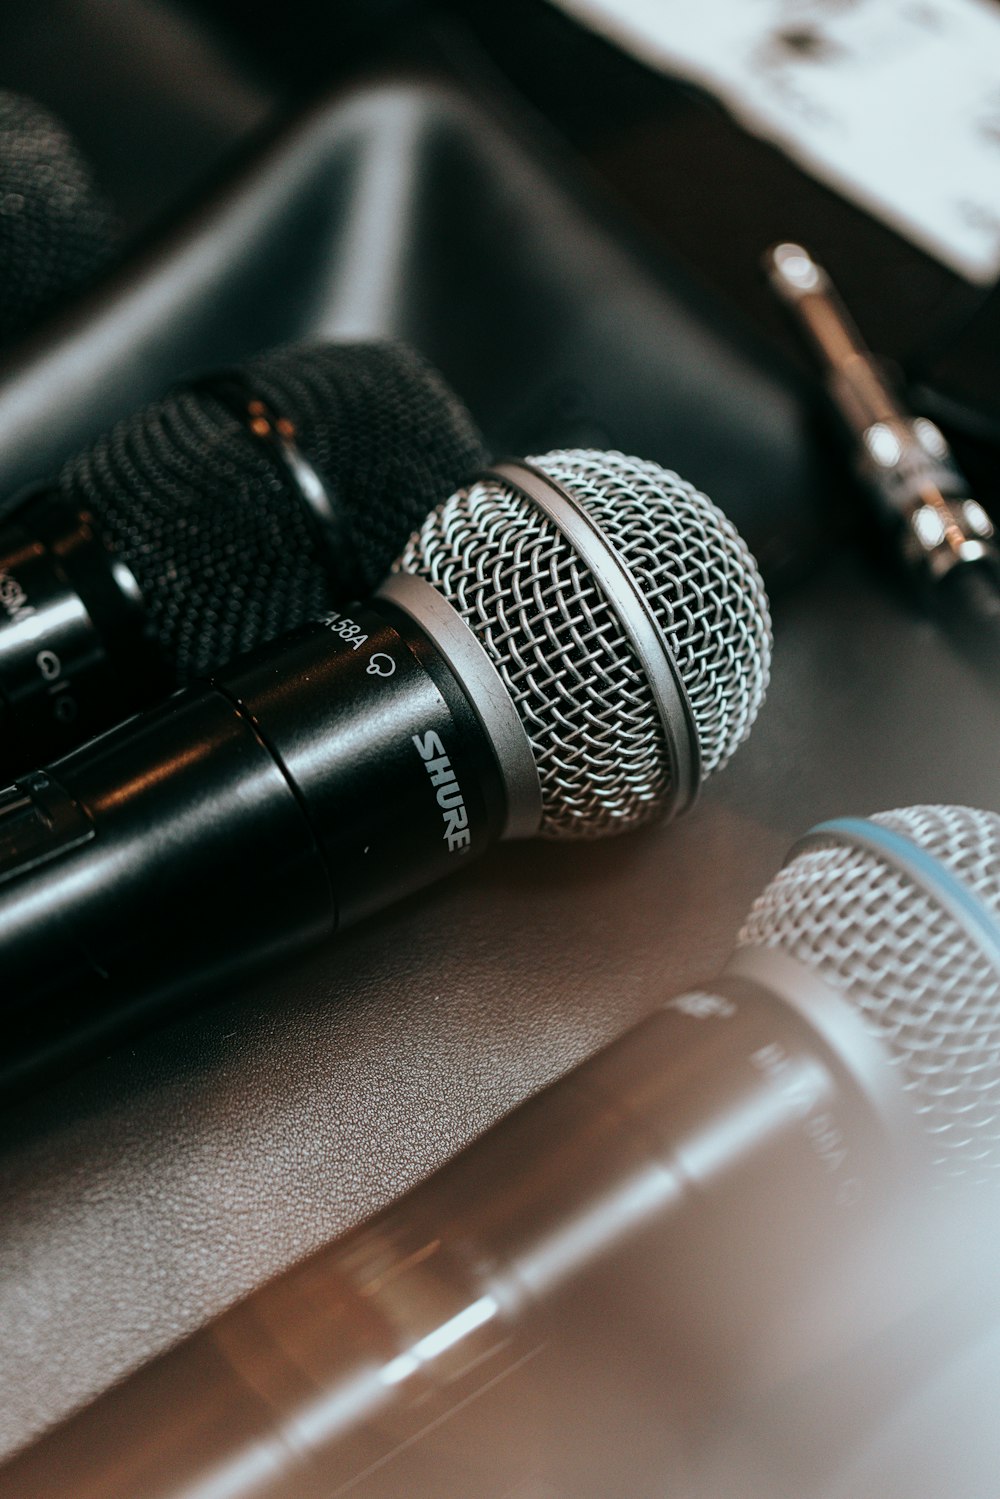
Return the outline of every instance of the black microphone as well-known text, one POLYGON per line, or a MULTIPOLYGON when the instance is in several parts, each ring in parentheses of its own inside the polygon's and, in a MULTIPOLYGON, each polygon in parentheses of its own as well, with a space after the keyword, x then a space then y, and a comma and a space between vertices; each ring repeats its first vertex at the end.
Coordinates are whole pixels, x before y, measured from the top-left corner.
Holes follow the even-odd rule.
POLYGON ((402 343, 388 342, 293 347, 259 356, 241 368, 190 383, 125 420, 64 466, 54 483, 25 496, 0 532, 0 776, 6 779, 75 746, 111 724, 339 602, 367 593, 382 579, 408 534, 438 499, 485 460, 480 436, 462 404, 422 357, 402 343))
POLYGON ((92 171, 64 126, 45 108, 33 100, 7 90, 0 90, 0 344, 5 344, 28 332, 35 323, 92 280, 110 261, 115 243, 112 211, 93 179, 92 171))
MULTIPOLYGON (((766 1338, 769 1316, 794 1316, 779 1269, 806 1239, 835 1235, 902 1190, 997 1178, 1000 1151, 1000 815, 963 807, 920 806, 822 824, 809 834, 752 908, 733 956, 716 981, 672 999, 597 1055, 516 1109, 396 1204, 344 1238, 314 1253, 112 1390, 0 1470, 0 1499, 191 1499, 211 1493, 234 1499, 333 1499, 524 1363, 541 1345, 591 1329, 596 1361, 614 1317, 651 1332, 664 1351, 656 1419, 664 1421, 673 1356, 676 1382, 690 1388, 701 1378, 709 1405, 727 1380, 740 1325, 766 1338), (731 1280, 738 1293, 713 1347, 716 1308, 731 1280), (695 1332, 681 1359, 676 1333, 687 1322, 695 1332)), ((518 1432, 503 1431, 503 1446, 516 1452, 518 1432)), ((572 1388, 575 1370, 565 1365, 558 1377, 572 1388)), ((616 1452, 619 1479, 629 1454, 616 1452)))
POLYGON ((97 1043, 194 978, 204 984, 336 929, 464 864, 499 838, 535 835, 583 839, 620 832, 688 807, 702 779, 723 765, 750 730, 766 688, 770 656, 768 605, 756 565, 732 525, 706 497, 657 465, 615 454, 574 451, 501 466, 457 492, 430 514, 373 603, 334 611, 80 749, 0 795, 0 963, 4 1033, 0 1080, 11 1086, 47 1063, 97 1043))

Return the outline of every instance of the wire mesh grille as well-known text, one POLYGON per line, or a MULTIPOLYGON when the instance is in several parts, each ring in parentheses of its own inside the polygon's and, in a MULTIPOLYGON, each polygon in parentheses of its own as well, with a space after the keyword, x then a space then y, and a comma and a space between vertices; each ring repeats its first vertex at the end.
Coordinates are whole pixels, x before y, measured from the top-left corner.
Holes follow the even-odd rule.
POLYGON ((91 173, 67 131, 48 111, 30 99, 0 89, 0 343, 20 335, 61 300, 87 283, 111 259, 113 232, 112 213, 93 182, 91 173))
MULTIPOLYGON (((948 1175, 991 1177, 1000 1169, 1000 974, 944 908, 889 863, 864 850, 833 844, 801 853, 778 874, 751 909, 738 943, 779 948, 803 962, 848 996, 885 1047, 929 1139, 934 1165, 948 1175)), ((876 815, 872 819, 918 843, 959 877, 987 909, 1000 919, 1000 815, 960 806, 919 806, 876 815)))
MULTIPOLYGON (((531 503, 497 480, 482 480, 460 491, 433 512, 402 554, 399 567, 424 577, 448 599, 482 642, 518 707, 540 771, 544 836, 591 837, 629 830, 658 814, 670 795, 670 771, 667 749, 652 692, 622 626, 595 579, 559 529, 531 503)), ((529 459, 582 502, 638 583, 668 640, 692 706, 705 776, 723 765, 749 731, 767 689, 770 655, 770 627, 766 598, 754 560, 732 525, 706 497, 660 466, 618 454, 575 450, 529 459)))
MULTIPOLYGON (((338 599, 337 559, 327 557, 289 471, 209 389, 181 389, 126 420, 65 465, 57 483, 65 500, 96 515, 109 548, 132 568, 163 647, 183 683, 319 614, 338 599)), ((369 589, 382 580, 405 537, 435 503, 484 460, 480 439, 466 410, 431 367, 407 345, 388 342, 293 347, 263 356, 246 365, 247 385, 295 424, 298 446, 322 476, 338 509, 345 573, 361 575, 369 589)))

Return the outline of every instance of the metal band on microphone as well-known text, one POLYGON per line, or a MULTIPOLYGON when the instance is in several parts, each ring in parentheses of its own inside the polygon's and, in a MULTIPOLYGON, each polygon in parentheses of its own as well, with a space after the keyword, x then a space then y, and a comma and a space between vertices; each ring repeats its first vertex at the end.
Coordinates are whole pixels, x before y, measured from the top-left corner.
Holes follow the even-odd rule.
POLYGON ((266 447, 285 471, 303 502, 314 532, 328 559, 333 564, 339 588, 344 592, 367 593, 360 571, 350 565, 355 549, 345 524, 343 509, 337 503, 327 482, 306 456, 296 441, 297 431, 293 421, 279 412, 256 390, 243 372, 234 370, 208 374, 188 386, 213 395, 238 419, 245 423, 249 433, 266 447))
POLYGON ((591 571, 611 605, 649 683, 665 738, 671 773, 670 794, 665 813, 668 819, 687 811, 697 796, 701 779, 700 744, 691 706, 669 644, 641 589, 589 512, 569 491, 538 468, 520 461, 505 460, 476 476, 480 479, 497 481, 512 488, 537 507, 556 525, 591 571))
POLYGON ((790 851, 787 862, 806 852, 827 847, 832 843, 852 847, 873 855, 901 872, 919 889, 947 912, 960 930, 984 955, 1000 977, 1000 926, 990 910, 959 880, 945 864, 905 835, 868 819, 845 817, 822 822, 809 831, 790 851))
MULTIPOLYGON (((723 984, 727 976, 752 983, 785 1003, 825 1044, 831 1056, 835 1057, 851 1087, 865 1098, 879 1124, 899 1163, 920 1159, 914 1153, 913 1109, 904 1094, 898 1070, 887 1064, 886 1050, 872 1033, 857 1009, 812 966, 778 948, 750 944, 736 948, 722 971, 723 984)), ((726 992, 717 981, 709 987, 712 992, 726 992)))
POLYGON ((504 682, 477 638, 450 604, 430 583, 415 575, 402 571, 392 574, 379 588, 376 598, 388 600, 426 630, 463 687, 471 707, 492 745, 504 784, 507 806, 502 838, 509 839, 536 836, 542 819, 542 797, 538 770, 528 736, 504 682))

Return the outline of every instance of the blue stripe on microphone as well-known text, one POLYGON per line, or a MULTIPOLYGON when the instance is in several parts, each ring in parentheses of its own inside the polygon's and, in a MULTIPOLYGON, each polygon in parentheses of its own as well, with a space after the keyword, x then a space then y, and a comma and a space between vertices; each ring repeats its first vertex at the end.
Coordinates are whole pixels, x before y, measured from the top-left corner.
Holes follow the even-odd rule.
POLYGON ((958 923, 979 946, 1000 975, 1000 921, 945 864, 925 850, 920 844, 900 833, 868 819, 844 816, 817 824, 792 851, 792 856, 813 844, 814 840, 828 838, 867 850, 908 875, 912 881, 952 914, 958 923))

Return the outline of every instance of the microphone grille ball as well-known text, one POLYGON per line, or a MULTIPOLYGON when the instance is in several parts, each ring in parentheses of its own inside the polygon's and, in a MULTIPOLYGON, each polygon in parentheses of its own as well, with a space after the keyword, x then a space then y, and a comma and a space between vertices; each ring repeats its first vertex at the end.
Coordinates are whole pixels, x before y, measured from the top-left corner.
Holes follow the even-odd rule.
POLYGON ((962 806, 923 805, 877 814, 869 821, 909 840, 927 857, 928 876, 918 882, 890 857, 819 831, 776 877, 752 906, 738 944, 782 949, 847 996, 883 1047, 927 1135, 934 1167, 948 1176, 990 1177, 1000 1169, 1000 973, 995 958, 934 888, 953 877, 1000 939, 1000 815, 962 806), (944 869, 938 877, 931 859, 944 869))
POLYGON ((255 358, 239 373, 247 394, 264 397, 275 414, 290 421, 298 449, 321 476, 335 511, 337 537, 328 552, 290 471, 249 428, 247 419, 208 386, 182 387, 120 423, 64 466, 57 483, 66 502, 96 516, 105 543, 135 576, 159 642, 182 684, 372 588, 383 578, 402 542, 431 506, 484 460, 480 436, 463 405, 419 354, 401 343, 387 342, 294 346, 255 358))
MULTIPOLYGON (((671 763, 654 696, 621 619, 569 539, 537 506, 500 480, 487 477, 458 492, 432 514, 410 542, 398 566, 426 578, 449 600, 483 644, 516 704, 535 757, 543 796, 542 835, 569 839, 625 832, 659 814, 671 797, 671 763)), ((702 494, 660 465, 614 453, 572 449, 527 460, 571 494, 610 545, 642 594, 667 642, 690 706, 704 777, 722 766, 750 731, 768 685, 771 644, 768 603, 755 562, 730 521, 702 494)))
POLYGON ((467 408, 435 368, 411 346, 392 339, 352 344, 330 344, 281 350, 251 361, 246 368, 250 385, 277 409, 293 415, 299 443, 332 491, 349 545, 360 596, 367 596, 386 576, 404 540, 451 488, 486 462, 483 439, 467 408))
POLYGON ((48 111, 30 99, 0 89, 0 343, 21 335, 58 300, 83 286, 110 257, 113 236, 111 211, 95 186, 90 171, 67 131, 48 111))

